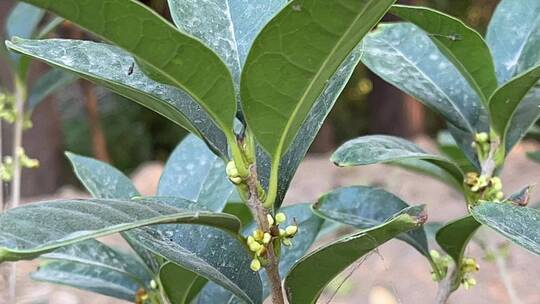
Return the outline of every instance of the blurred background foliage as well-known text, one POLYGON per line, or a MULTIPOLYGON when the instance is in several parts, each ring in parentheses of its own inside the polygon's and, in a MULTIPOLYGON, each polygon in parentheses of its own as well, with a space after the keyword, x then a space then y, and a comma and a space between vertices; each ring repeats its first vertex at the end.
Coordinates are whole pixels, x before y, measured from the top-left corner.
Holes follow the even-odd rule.
MULTIPOLYGON (((187 132, 156 114, 138 105, 112 93, 83 81, 79 81, 57 95, 50 105, 56 105, 57 118, 60 122, 59 130, 62 134, 58 151, 68 150, 76 153, 95 157, 109 162, 125 172, 130 173, 142 163, 152 160, 164 161, 175 146, 187 132)), ((384 133, 412 138, 423 135, 434 136, 445 127, 442 120, 420 104, 392 87, 359 65, 320 132, 311 149, 311 153, 328 153, 345 140, 369 133, 384 133)), ((443 11, 459 18, 478 30, 483 34, 498 0, 401 0, 403 4, 423 5, 443 11)), ((93 39, 70 24, 64 24, 55 36, 88 39, 93 39)), ((170 18, 165 0, 140 0, 167 18, 170 18)), ((60 164, 64 181, 72 180, 66 162, 60 164)), ((2 7, 15 4, 14 0, 3 0, 2 7)), ((396 21, 391 17, 387 17, 386 21, 396 21)), ((32 141, 30 133, 27 140, 32 141)))

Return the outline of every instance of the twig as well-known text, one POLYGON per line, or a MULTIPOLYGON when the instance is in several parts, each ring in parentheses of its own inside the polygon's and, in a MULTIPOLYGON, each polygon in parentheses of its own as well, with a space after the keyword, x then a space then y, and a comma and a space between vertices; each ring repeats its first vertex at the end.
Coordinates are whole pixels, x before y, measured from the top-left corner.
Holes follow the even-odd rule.
MULTIPOLYGON (((261 200, 258 195, 257 182, 257 174, 255 165, 252 165, 249 169, 250 173, 247 178, 247 183, 249 194, 247 205, 254 216, 259 227, 263 232, 267 232, 272 234, 270 230, 270 226, 268 222, 268 210, 263 207, 261 200)), ((273 247, 273 242, 269 242, 267 246, 267 255, 268 263, 265 267, 271 285, 272 293, 272 304, 284 304, 283 291, 280 274, 279 273, 279 258, 275 255, 273 247)))
POLYGON ((435 302, 437 304, 446 304, 452 292, 453 292, 452 287, 455 277, 458 273, 454 267, 449 273, 439 284, 438 290, 435 302))

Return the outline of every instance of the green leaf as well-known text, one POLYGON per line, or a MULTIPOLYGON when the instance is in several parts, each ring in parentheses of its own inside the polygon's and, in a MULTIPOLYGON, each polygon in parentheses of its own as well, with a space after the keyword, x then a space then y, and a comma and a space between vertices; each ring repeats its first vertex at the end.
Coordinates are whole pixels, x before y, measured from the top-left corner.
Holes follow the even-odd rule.
MULTIPOLYGON (((360 44, 355 48, 328 82, 324 91, 316 101, 290 147, 283 157, 279 165, 279 169, 274 172, 273 178, 278 180, 272 184, 277 184, 277 195, 275 204, 275 208, 279 208, 285 196, 296 171, 331 110, 355 69, 362 55, 362 45, 360 44)), ((262 181, 263 185, 267 188, 271 178, 271 160, 268 154, 259 148, 257 152, 258 172, 259 177, 262 181)))
POLYGON ((458 19, 429 8, 412 6, 394 5, 389 12, 418 26, 428 33, 428 35, 439 49, 454 65, 471 85, 481 98, 482 101, 487 107, 489 98, 498 85, 493 62, 489 48, 481 35, 458 19))
POLYGON ((475 92, 453 64, 446 58, 428 35, 417 27, 411 24, 401 23, 382 24, 364 39, 364 53, 362 60, 367 67, 383 79, 415 98, 434 111, 440 114, 446 120, 457 128, 471 134, 488 129, 487 115, 482 106, 480 98, 475 92))
POLYGON ((29 94, 28 103, 28 109, 34 109, 46 98, 51 94, 60 89, 74 82, 78 78, 74 75, 63 71, 58 69, 50 69, 47 73, 40 77, 32 87, 29 94))
MULTIPOLYGON (((299 232, 292 241, 293 245, 289 247, 282 246, 281 255, 279 269, 281 277, 285 277, 289 272, 294 263, 304 255, 312 245, 316 238, 324 221, 311 212, 309 204, 296 204, 291 206, 285 207, 279 211, 285 213, 288 219, 289 225, 296 221, 299 228, 299 232)), ((222 288, 210 282, 201 292, 198 303, 202 304, 209 303, 240 303, 237 298, 222 288)), ((260 274, 263 284, 263 298, 269 297, 271 290, 270 283, 267 278, 266 270, 261 270, 260 274)), ((246 237, 255 229, 256 225, 253 222, 243 230, 246 237)))
MULTIPOLYGON (((437 244, 454 260, 456 269, 460 269, 463 259, 466 247, 476 231, 481 225, 470 215, 448 223, 438 230, 436 236, 437 244)), ((455 290, 459 287, 460 283, 459 279, 461 275, 455 274, 453 278, 452 286, 452 290, 455 290)))
MULTIPOLYGON (((107 0, 95 0, 88 2, 81 2, 69 0, 25 0, 23 1, 51 11, 131 53, 137 61, 145 67, 145 71, 153 75, 154 79, 173 85, 186 91, 216 122, 228 135, 232 137, 233 122, 236 112, 235 95, 231 76, 225 65, 216 54, 198 40, 177 30, 163 18, 136 0, 120 0, 111 2, 107 0)), ((103 61, 106 58, 95 58, 103 61)))
POLYGON ((198 38, 219 55, 231 71, 236 87, 240 88, 240 73, 250 48, 257 35, 267 22, 286 4, 286 0, 251 1, 247 0, 220 0, 198 1, 168 0, 170 10, 173 21, 179 29, 198 38))
POLYGON ((491 19, 487 32, 486 39, 494 58, 499 83, 505 83, 516 75, 532 67, 540 62, 540 57, 538 51, 540 44, 538 37, 538 33, 540 33, 540 2, 533 0, 523 0, 519 1, 509 0, 501 0, 491 19))
MULTIPOLYGON (((397 213, 409 207, 409 205, 396 196, 388 192, 381 189, 363 186, 352 186, 348 187, 339 188, 320 197, 317 202, 313 205, 313 212, 318 215, 326 219, 353 226, 361 230, 371 228, 380 225, 397 213)), ((425 256, 432 262, 424 229, 420 228, 397 236, 397 238, 409 244, 425 256)))
POLYGON ((476 220, 489 227, 524 248, 537 255, 540 255, 540 211, 536 209, 524 207, 508 203, 496 203, 486 202, 480 204, 472 209, 472 214, 476 220))
MULTIPOLYGON (((525 101, 525 97, 527 94, 540 79, 540 65, 539 65, 513 78, 498 89, 493 95, 490 100, 489 106, 493 128, 498 135, 501 136, 501 140, 505 147, 507 146, 507 135, 509 132, 513 132, 510 128, 512 119, 521 103, 525 101)), ((532 104, 528 104, 528 111, 537 112, 540 105, 540 99, 535 99, 532 104)))
POLYGON ((134 101, 160 114, 193 133, 205 139, 211 148, 224 156, 228 155, 226 139, 223 133, 204 110, 187 94, 183 91, 170 86, 161 84, 149 78, 134 63, 134 59, 126 52, 116 47, 104 44, 86 41, 53 39, 43 40, 28 40, 16 39, 5 44, 11 49, 59 68, 78 74, 79 76, 106 87, 117 93, 134 101), (130 68, 134 68, 130 76, 130 68))
POLYGON ((236 216, 241 222, 244 227, 246 225, 253 221, 253 217, 250 210, 249 209, 244 202, 228 202, 223 210, 224 213, 227 213, 236 216))
POLYGON ((358 259, 384 243, 401 234, 422 225, 425 218, 425 211, 423 206, 415 206, 404 210, 384 223, 369 229, 346 236, 338 240, 324 246, 310 253, 299 260, 292 268, 285 280, 285 287, 288 299, 291 304, 302 303, 315 303, 326 285, 330 282, 341 272, 358 259))
MULTIPOLYGON (((273 166, 277 170, 282 156, 288 149, 316 101, 324 90, 328 81, 365 35, 380 19, 395 0, 369 0, 360 2, 352 0, 333 2, 318 0, 293 0, 269 22, 255 40, 248 56, 241 78, 242 83, 241 92, 243 110, 247 121, 257 140, 272 159, 273 166)), ((274 193, 269 198, 273 199, 274 193)))
MULTIPOLYGON (((404 162, 405 166, 417 166, 419 170, 429 169, 428 167, 422 166, 422 162, 427 162, 447 172, 454 180, 454 184, 460 185, 463 180, 463 174, 458 166, 451 161, 444 157, 432 154, 428 154, 413 143, 398 137, 383 135, 370 135, 361 137, 348 141, 337 149, 331 157, 331 161, 341 167, 345 167, 374 164, 379 163, 394 163, 399 164, 404 161, 413 160, 423 161, 419 163, 404 162)), ((433 174, 440 174, 434 171, 433 174)))
MULTIPOLYGON (((72 164, 75 174, 79 180, 84 186, 87 191, 95 198, 102 199, 118 199, 127 200, 140 195, 128 177, 115 168, 103 162, 90 158, 81 156, 67 152, 66 154, 72 164)), ((127 231, 120 233, 135 251, 153 271, 157 271, 159 267, 158 262, 152 253, 145 249, 142 245, 137 243, 132 234, 138 233, 135 231, 127 231)))
MULTIPOLYGON (((16 36, 24 38, 31 38, 36 30, 38 25, 42 19, 45 13, 45 11, 31 5, 24 3, 18 3, 13 9, 10 13, 6 21, 5 28, 5 33, 8 39, 16 36)), ((9 53, 10 57, 13 62, 18 62, 19 58, 18 54, 9 53)))
POLYGON ((138 289, 142 288, 149 289, 152 275, 147 269, 145 265, 131 255, 119 252, 95 240, 90 240, 59 249, 41 257, 46 260, 41 263, 37 271, 30 274, 33 280, 65 285, 129 301, 134 301, 138 289))
POLYGON ((198 203, 202 206, 210 211, 218 212, 222 211, 226 203, 234 188, 226 174, 224 161, 209 150, 205 143, 193 135, 188 135, 177 147, 170 156, 166 164, 158 185, 157 195, 162 196, 171 196, 184 198, 198 203))
POLYGON ((198 276, 197 274, 183 268, 171 262, 167 262, 161 266, 159 273, 159 277, 162 284, 165 292, 169 299, 173 303, 191 303, 186 300, 194 282, 198 276))
MULTIPOLYGON (((231 215, 176 208, 163 203, 147 201, 143 204, 132 201, 88 199, 86 200, 61 200, 37 203, 12 209, 0 215, 0 261, 15 261, 23 259, 31 259, 55 249, 89 239, 103 236, 148 225, 171 223, 195 223, 213 226, 228 230, 234 234, 238 229, 240 224, 236 218, 231 215)), ((181 200, 185 203, 194 204, 187 201, 181 200)))
POLYGON ((440 131, 437 135, 437 145, 439 150, 451 159, 460 167, 463 172, 471 172, 476 170, 474 165, 470 162, 465 152, 461 150, 457 143, 449 131, 440 131))

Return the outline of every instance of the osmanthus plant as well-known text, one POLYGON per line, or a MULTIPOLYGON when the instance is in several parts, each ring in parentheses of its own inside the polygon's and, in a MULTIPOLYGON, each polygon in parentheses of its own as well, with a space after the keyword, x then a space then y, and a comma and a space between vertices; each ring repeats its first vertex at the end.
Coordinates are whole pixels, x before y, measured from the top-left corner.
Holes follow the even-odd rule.
MULTIPOLYGON (((540 254, 540 214, 537 209, 527 208, 532 187, 528 185, 510 195, 503 193, 502 180, 498 176, 510 151, 540 117, 540 92, 537 85, 540 79, 540 58, 538 34, 540 30, 540 2, 532 0, 517 1, 503 0, 498 6, 491 21, 485 38, 459 20, 431 9, 395 5, 389 12, 405 21, 381 25, 364 39, 362 62, 376 74, 421 102, 439 114, 447 121, 449 132, 441 135, 439 142, 444 156, 429 154, 406 140, 389 136, 365 136, 347 142, 333 154, 332 161, 339 166, 347 167, 379 163, 389 163, 424 173, 447 183, 462 192, 468 208, 468 214, 441 227, 436 233, 436 240, 448 256, 444 256, 434 250, 428 255, 425 247, 422 251, 433 266, 433 278, 441 283, 436 303, 445 303, 452 292, 462 284, 466 288, 476 285, 472 273, 478 270, 475 260, 464 255, 467 244, 479 227, 485 225, 535 254, 540 254)), ((365 225, 364 219, 351 218, 351 204, 358 196, 353 189, 337 189, 329 197, 351 197, 348 201, 330 204, 321 212, 324 217, 359 226, 365 225), (343 208, 341 213, 336 212, 336 206, 343 208)))
POLYGON ((94 198, 43 202, 12 209, 0 215, 0 263, 42 257, 45 261, 33 278, 65 284, 140 303, 221 303, 236 302, 261 303, 271 293, 273 303, 285 303, 281 279, 286 277, 287 296, 291 303, 314 302, 328 282, 356 259, 382 243, 420 226, 426 220, 423 207, 394 208, 370 228, 336 241, 298 263, 317 235, 323 220, 310 211, 309 205, 302 204, 281 208, 282 201, 295 171, 324 120, 361 57, 361 41, 396 0, 325 0, 213 1, 169 0, 174 26, 147 7, 134 0, 24 0, 29 4, 49 11, 91 32, 107 43, 58 39, 32 40, 14 37, 5 44, 12 51, 74 73, 154 110, 193 133, 180 146, 168 162, 156 196, 140 197, 127 178, 108 165, 68 153, 78 176, 94 198), (137 256, 119 252, 93 239, 117 232, 121 233, 137 256), (314 276, 311 272, 319 268, 325 269, 314 276), (243 229, 239 218, 247 220, 243 229), (303 283, 304 277, 309 277, 310 284, 303 283))

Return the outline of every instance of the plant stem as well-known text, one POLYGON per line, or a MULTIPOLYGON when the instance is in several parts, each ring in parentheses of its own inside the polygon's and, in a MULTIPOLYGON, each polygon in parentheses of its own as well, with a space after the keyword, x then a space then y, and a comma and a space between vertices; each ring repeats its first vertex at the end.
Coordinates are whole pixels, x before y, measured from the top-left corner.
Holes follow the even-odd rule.
POLYGON ((18 74, 15 78, 15 102, 16 118, 13 131, 13 148, 12 152, 13 162, 13 178, 11 186, 11 203, 10 208, 16 208, 20 203, 21 179, 21 168, 19 155, 19 151, 22 147, 23 126, 24 118, 24 105, 27 95, 27 89, 25 83, 18 74))
POLYGON ((456 276, 458 272, 453 269, 448 274, 439 284, 438 290, 435 302, 437 304, 446 304, 452 292, 453 292, 452 287, 454 281, 454 277, 456 276))
MULTIPOLYGON (((271 233, 267 215, 268 215, 268 209, 264 208, 261 200, 258 195, 257 182, 257 174, 255 165, 251 165, 249 169, 250 173, 247 178, 247 183, 249 194, 247 205, 254 216, 259 228, 264 232, 271 233)), ((273 242, 269 242, 267 246, 267 255, 268 263, 265 267, 271 285, 272 295, 272 304, 284 304, 283 292, 279 270, 279 258, 274 254, 273 242)))

